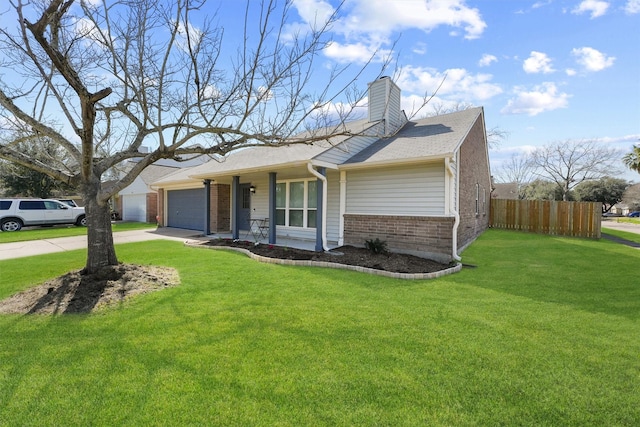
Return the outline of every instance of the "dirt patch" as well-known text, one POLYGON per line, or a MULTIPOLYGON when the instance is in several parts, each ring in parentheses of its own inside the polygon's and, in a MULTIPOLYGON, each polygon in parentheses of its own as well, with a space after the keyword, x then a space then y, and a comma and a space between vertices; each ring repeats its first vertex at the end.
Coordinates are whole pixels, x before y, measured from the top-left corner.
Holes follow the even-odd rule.
POLYGON ((0 314, 49 314, 88 313, 109 306, 122 303, 125 299, 141 294, 159 290, 179 285, 179 277, 176 270, 168 267, 146 266, 127 264, 121 264, 117 266, 105 267, 95 274, 86 275, 77 270, 46 282, 38 286, 30 288, 0 302, 0 314))
POLYGON ((223 239, 215 239, 204 243, 203 245, 235 247, 245 249, 255 254, 271 258, 295 260, 308 260, 358 266, 396 273, 431 273, 452 268, 455 264, 444 264, 428 259, 406 254, 388 252, 383 254, 376 254, 367 249, 350 246, 343 246, 327 252, 317 252, 267 244, 260 244, 256 245, 250 241, 223 239))

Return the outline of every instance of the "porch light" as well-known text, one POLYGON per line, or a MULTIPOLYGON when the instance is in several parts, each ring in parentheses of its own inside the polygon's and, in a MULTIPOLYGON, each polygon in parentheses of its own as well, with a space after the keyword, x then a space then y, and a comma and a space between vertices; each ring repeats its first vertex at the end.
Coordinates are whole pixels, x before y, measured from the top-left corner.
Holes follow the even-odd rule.
POLYGON ((256 187, 252 185, 251 187, 250 185, 250 193, 255 194, 256 188, 256 187))

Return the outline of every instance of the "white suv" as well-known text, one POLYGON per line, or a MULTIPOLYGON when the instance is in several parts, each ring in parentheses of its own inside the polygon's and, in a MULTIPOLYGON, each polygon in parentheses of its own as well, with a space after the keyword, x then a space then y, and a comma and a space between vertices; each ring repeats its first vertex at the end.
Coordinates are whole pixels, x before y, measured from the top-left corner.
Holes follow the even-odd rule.
POLYGON ((0 230, 5 231, 18 231, 24 226, 48 225, 63 224, 75 224, 79 226, 86 226, 86 217, 84 208, 80 207, 73 207, 59 201, 50 199, 0 199, 0 230))

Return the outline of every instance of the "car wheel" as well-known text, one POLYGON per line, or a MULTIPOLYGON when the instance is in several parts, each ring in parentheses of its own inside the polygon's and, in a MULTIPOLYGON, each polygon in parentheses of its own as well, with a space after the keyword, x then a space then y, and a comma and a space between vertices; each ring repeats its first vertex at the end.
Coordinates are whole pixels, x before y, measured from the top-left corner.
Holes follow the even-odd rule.
POLYGON ((86 216, 84 215, 82 215, 77 219, 76 224, 78 226, 86 226, 87 224, 86 216))
POLYGON ((16 219, 7 219, 2 221, 0 225, 1 230, 6 232, 17 231, 21 230, 22 226, 22 224, 20 220, 16 219))

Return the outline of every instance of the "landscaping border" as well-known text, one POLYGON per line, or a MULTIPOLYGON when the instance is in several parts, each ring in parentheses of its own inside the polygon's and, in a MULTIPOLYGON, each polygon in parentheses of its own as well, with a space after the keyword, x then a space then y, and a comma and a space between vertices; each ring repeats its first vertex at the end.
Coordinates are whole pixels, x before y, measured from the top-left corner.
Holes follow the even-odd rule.
POLYGON ((270 264, 318 267, 349 270, 354 271, 391 278, 409 280, 419 280, 434 279, 458 272, 463 268, 460 262, 453 267, 436 272, 426 273, 404 273, 392 272, 359 266, 336 263, 307 260, 292 260, 267 257, 255 254, 246 249, 226 246, 206 246, 199 242, 193 242, 187 241, 183 244, 187 246, 194 247, 218 250, 224 250, 240 252, 257 261, 270 264))

